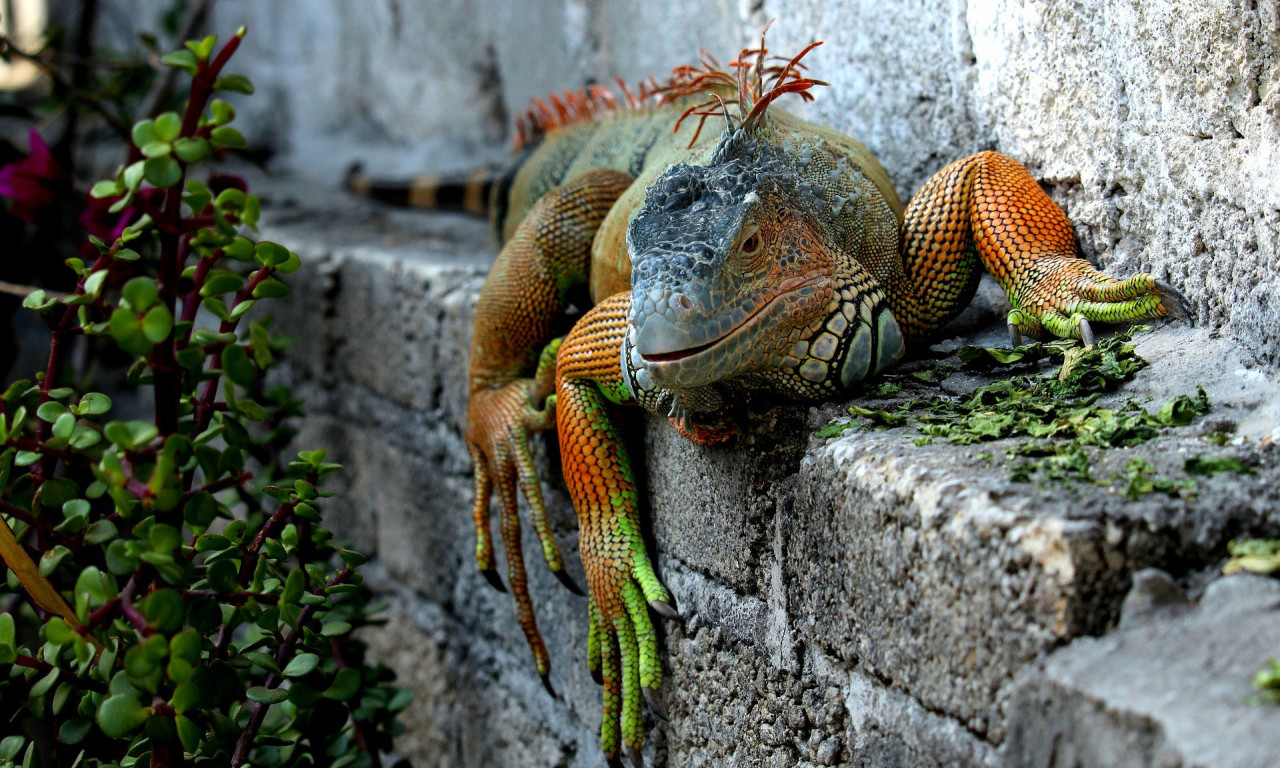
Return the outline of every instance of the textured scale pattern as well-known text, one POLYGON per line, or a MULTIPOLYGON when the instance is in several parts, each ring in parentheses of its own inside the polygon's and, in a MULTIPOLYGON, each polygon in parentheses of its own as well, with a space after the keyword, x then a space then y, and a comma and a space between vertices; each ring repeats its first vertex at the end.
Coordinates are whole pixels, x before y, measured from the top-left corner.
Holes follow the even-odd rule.
MULTIPOLYGON (((996 153, 981 153, 944 167, 903 209, 883 169, 857 141, 767 106, 776 96, 820 84, 799 74, 798 57, 780 65, 756 50, 742 52, 735 72, 717 72, 709 60, 644 93, 673 98, 667 106, 618 108, 597 90, 583 97, 521 134, 525 147, 498 175, 487 175, 490 221, 505 243, 479 297, 472 343, 466 444, 475 465, 475 555, 482 573, 500 590, 490 526, 490 499, 497 496, 510 594, 538 671, 549 688, 550 661, 536 624, 521 549, 520 494, 550 570, 576 592, 551 531, 527 440, 552 426, 558 431, 563 475, 579 519, 581 558, 589 587, 587 665, 603 687, 602 749, 612 765, 625 750, 638 762, 644 739, 643 700, 660 714, 662 673, 651 609, 670 619, 677 615, 645 549, 632 467, 611 409, 633 404, 666 417, 684 437, 711 445, 733 436, 725 407, 750 397, 819 400, 840 397, 939 329, 969 302, 984 265, 1011 298, 1010 331, 1093 340, 1089 321, 1129 321, 1173 314, 1190 319, 1178 293, 1146 274, 1119 280, 1103 275, 1078 255, 1070 223, 1019 163, 996 153), (563 340, 551 339, 555 323, 588 284, 595 301, 563 340), (738 104, 739 115, 718 139, 687 116, 715 117, 722 101, 738 104)), ((437 201, 455 198, 419 189, 413 199, 437 201)), ((379 188, 359 179, 352 188, 379 188)))

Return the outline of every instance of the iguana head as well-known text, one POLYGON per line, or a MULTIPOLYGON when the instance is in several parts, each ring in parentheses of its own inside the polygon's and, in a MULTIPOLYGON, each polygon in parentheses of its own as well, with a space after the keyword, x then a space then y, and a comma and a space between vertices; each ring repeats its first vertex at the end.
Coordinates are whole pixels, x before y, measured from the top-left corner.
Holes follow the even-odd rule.
POLYGON ((808 399, 828 396, 888 364, 902 352, 901 336, 879 288, 846 248, 849 195, 866 193, 871 184, 837 162, 828 150, 763 123, 727 130, 706 165, 673 164, 647 191, 645 201, 629 225, 627 241, 632 260, 632 300, 623 363, 637 398, 644 402, 646 392, 690 393, 725 380, 750 377, 750 383, 808 399))

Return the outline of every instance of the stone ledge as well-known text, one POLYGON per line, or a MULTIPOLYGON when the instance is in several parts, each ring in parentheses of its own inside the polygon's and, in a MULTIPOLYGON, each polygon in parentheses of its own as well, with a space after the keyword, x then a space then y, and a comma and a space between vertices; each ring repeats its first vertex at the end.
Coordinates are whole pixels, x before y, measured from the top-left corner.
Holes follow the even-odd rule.
MULTIPOLYGON (((1103 487, 1042 488, 1010 482, 1004 469, 977 454, 1000 447, 913 446, 907 431, 855 432, 828 442, 807 437, 841 406, 752 408, 740 416, 744 432, 730 448, 708 449, 679 439, 661 419, 636 419, 660 570, 688 619, 665 627, 669 723, 654 722, 650 761, 660 765, 1013 765, 1045 748, 1039 709, 1018 707, 1021 695, 1070 696, 1049 673, 1054 659, 1113 626, 1134 571, 1158 564, 1189 583, 1216 566, 1231 535, 1280 533, 1278 450, 1253 448, 1278 423, 1276 390, 1267 374, 1242 368, 1229 345, 1208 333, 1168 326, 1142 342, 1153 364, 1121 394, 1158 399, 1205 384, 1216 404, 1212 420, 1236 420, 1252 442, 1226 449, 1259 464, 1258 475, 1206 479, 1197 501, 1123 500, 1103 487)), ((488 589, 472 564, 469 463, 461 442, 470 321, 476 293, 493 253, 484 224, 457 217, 386 211, 274 183, 264 236, 299 250, 306 266, 292 278, 296 296, 315 296, 309 312, 294 300, 278 320, 297 339, 288 371, 313 414, 298 445, 325 445, 347 468, 333 520, 343 535, 370 550, 392 602, 392 621, 373 643, 417 690, 424 708, 402 746, 421 765, 596 765, 599 694, 585 671, 585 602, 563 590, 536 560, 537 546, 525 527, 531 586, 562 700, 542 693, 507 598, 488 589), (527 735, 534 746, 525 754, 512 745, 527 735), (307 208, 288 204, 306 194, 307 208)), ((1193 428, 1105 458, 1100 476, 1141 454, 1162 470, 1181 465, 1183 451, 1205 451, 1193 428)), ((581 583, 573 513, 554 481, 544 487, 561 546, 581 583)), ((1178 739, 1172 722, 1167 739, 1185 764, 1196 764, 1195 743, 1178 739)), ((1280 747, 1275 733, 1258 738, 1258 754, 1280 747)), ((969 318, 970 338, 989 339, 980 318, 969 318)), ((1063 704, 1063 712, 1085 723, 1087 711, 1063 704)))

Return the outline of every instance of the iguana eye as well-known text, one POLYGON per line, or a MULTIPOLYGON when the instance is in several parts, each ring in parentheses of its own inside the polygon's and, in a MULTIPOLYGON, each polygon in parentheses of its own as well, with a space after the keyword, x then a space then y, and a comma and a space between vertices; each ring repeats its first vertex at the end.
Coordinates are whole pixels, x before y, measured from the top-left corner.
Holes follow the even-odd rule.
POLYGON ((757 233, 752 233, 743 243, 741 248, 742 252, 749 254, 755 252, 759 245, 759 237, 757 233))

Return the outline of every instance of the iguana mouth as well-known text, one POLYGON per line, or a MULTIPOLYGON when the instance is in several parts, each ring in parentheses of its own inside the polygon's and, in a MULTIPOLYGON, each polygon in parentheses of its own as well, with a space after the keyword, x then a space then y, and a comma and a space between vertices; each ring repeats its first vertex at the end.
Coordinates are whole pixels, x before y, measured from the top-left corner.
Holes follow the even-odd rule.
POLYGON ((757 308, 740 323, 718 337, 706 343, 667 352, 646 354, 639 355, 647 363, 671 363, 691 358, 714 347, 731 338, 749 326, 759 317, 768 311, 777 303, 803 289, 816 287, 827 282, 827 276, 819 273, 810 273, 788 279, 779 284, 779 293, 757 308))

